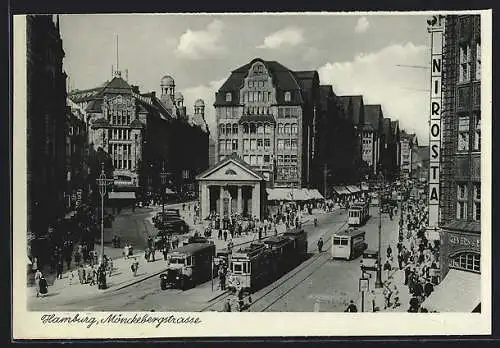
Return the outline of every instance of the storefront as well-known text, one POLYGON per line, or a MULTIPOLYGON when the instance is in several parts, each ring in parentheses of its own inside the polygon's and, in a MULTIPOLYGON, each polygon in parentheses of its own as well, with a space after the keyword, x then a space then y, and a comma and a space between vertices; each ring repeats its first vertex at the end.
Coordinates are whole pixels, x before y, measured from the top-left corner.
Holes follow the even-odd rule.
POLYGON ((266 202, 264 193, 265 183, 265 178, 255 171, 246 163, 234 154, 227 157, 196 177, 199 184, 200 216, 204 219, 208 217, 212 212, 222 217, 229 216, 235 214, 245 216, 253 216, 261 219, 266 202))
POLYGON ((441 237, 441 264, 440 264, 442 279, 440 283, 428 299, 422 305, 430 311, 445 312, 469 312, 477 311, 480 306, 481 301, 480 246, 480 226, 479 222, 462 221, 455 221, 443 227, 440 233, 441 237))

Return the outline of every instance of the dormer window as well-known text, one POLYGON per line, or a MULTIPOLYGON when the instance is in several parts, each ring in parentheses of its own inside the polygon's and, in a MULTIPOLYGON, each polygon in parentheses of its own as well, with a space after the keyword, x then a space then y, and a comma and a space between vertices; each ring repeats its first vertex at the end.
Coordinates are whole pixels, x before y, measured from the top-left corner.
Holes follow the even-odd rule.
POLYGON ((290 102, 291 100, 291 92, 287 91, 286 93, 285 91, 284 98, 285 102, 290 102))
POLYGON ((227 92, 225 98, 226 102, 231 102, 232 100, 232 96, 230 92, 227 92))

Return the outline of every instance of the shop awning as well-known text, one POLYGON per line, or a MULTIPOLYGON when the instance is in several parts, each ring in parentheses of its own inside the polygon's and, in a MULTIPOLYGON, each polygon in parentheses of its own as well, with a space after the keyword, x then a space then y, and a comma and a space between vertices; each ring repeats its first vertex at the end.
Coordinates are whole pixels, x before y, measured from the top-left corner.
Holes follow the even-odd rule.
POLYGON ((281 201, 302 201, 310 199, 306 189, 279 188, 275 188, 271 189, 265 189, 268 194, 268 200, 281 201))
POLYGON ((351 185, 347 185, 346 187, 350 193, 358 193, 362 190, 360 190, 359 186, 351 185))
POLYGON ((310 189, 308 193, 311 199, 316 199, 320 200, 324 199, 323 195, 316 189, 310 189))
POLYGON ((109 192, 109 199, 136 199, 135 192, 109 192))
POLYGON ((422 306, 430 311, 436 311, 440 313, 451 312, 457 312, 470 313, 481 303, 481 279, 480 274, 470 272, 451 269, 446 276, 427 299, 423 302, 422 306))
POLYGON ((347 187, 341 186, 334 186, 333 189, 338 195, 348 195, 351 193, 345 188, 347 187))

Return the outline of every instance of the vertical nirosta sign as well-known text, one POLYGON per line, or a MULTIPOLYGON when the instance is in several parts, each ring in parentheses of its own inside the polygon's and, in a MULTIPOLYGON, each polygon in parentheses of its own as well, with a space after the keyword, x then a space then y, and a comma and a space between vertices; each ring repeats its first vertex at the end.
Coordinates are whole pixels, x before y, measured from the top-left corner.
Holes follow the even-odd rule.
POLYGON ((429 145, 430 151, 428 203, 429 213, 429 220, 428 224, 430 229, 438 228, 439 214, 440 186, 440 167, 441 145, 441 125, 442 103, 442 89, 443 47, 443 43, 445 16, 438 15, 427 20, 431 43, 431 71, 430 102, 429 145))

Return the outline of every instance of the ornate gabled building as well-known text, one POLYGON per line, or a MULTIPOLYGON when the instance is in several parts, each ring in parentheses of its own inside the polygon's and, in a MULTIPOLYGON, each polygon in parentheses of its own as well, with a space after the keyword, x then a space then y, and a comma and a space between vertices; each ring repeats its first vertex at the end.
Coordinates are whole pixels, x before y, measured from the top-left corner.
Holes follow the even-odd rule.
POLYGON ((289 186, 300 187, 309 185, 311 181, 313 160, 316 154, 314 132, 319 96, 319 77, 316 71, 294 72, 275 61, 266 61, 258 58, 232 72, 216 94, 214 106, 216 110, 217 136, 216 160, 220 161, 235 152, 248 164, 265 178, 268 186, 289 186))
POLYGON ((383 116, 382 109, 380 104, 373 105, 364 105, 365 115, 364 123, 362 127, 363 160, 367 163, 370 168, 370 173, 373 178, 381 170, 382 156, 382 150, 384 146, 383 123, 383 116))
POLYGON ((400 169, 402 177, 408 178, 411 177, 412 165, 413 157, 412 159, 413 151, 414 147, 418 146, 418 141, 415 134, 410 134, 403 130, 400 137, 401 155, 400 164, 401 162, 400 169))
POLYGON ((175 83, 173 77, 165 76, 160 80, 161 96, 157 98, 155 92, 141 94, 138 87, 131 85, 123 79, 120 72, 116 71, 113 80, 106 82, 103 86, 89 90, 71 92, 70 97, 72 101, 85 109, 87 122, 89 129, 89 142, 93 150, 102 149, 109 154, 113 167, 114 189, 125 191, 157 191, 161 185, 160 174, 163 169, 168 173, 170 186, 177 191, 188 190, 195 191, 193 186, 195 175, 208 167, 208 128, 204 118, 204 103, 199 99, 195 104, 195 114, 191 116, 187 115, 182 94, 175 91, 175 83))

